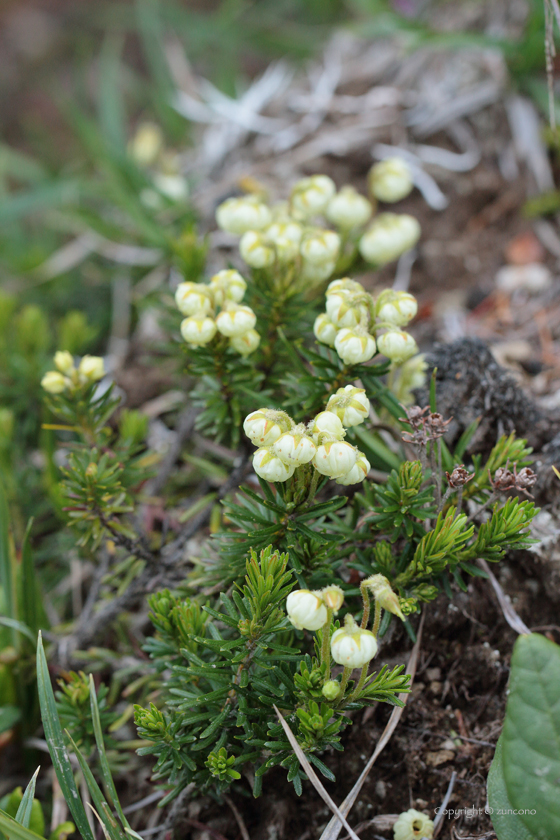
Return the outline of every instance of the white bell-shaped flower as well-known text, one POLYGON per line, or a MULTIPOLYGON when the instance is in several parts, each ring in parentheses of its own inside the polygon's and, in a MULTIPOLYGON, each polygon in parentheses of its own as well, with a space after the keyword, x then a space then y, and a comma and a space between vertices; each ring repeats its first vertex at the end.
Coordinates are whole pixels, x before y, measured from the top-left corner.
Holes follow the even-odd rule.
POLYGON ((320 593, 304 589, 300 589, 292 592, 288 595, 286 603, 286 610, 290 621, 296 629, 300 630, 304 629, 315 631, 324 626, 328 618, 327 609, 321 597, 320 593))
POLYGON ((414 809, 410 809, 400 814, 393 827, 394 836, 394 840, 422 840, 423 837, 427 840, 433 840, 434 824, 432 820, 422 813, 414 809))
POLYGON ((248 230, 242 237, 239 244, 240 255, 248 265, 254 268, 264 268, 272 264, 275 259, 275 251, 264 234, 258 231, 252 230, 248 230))
POLYGON ((341 421, 345 428, 347 428, 358 425, 364 421, 369 414, 370 406, 370 402, 366 395, 364 390, 351 385, 346 386, 338 389, 336 393, 330 397, 327 406, 327 410, 337 415, 341 421))
POLYGON ((334 231, 319 229, 311 229, 304 234, 300 246, 300 253, 305 261, 314 265, 323 265, 336 260, 340 247, 340 237, 334 231))
POLYGON ((304 433, 293 430, 293 431, 285 433, 272 445, 271 449, 278 457, 287 464, 298 466, 309 463, 314 458, 317 448, 313 440, 304 433))
POLYGON ((329 278, 332 274, 335 268, 336 264, 334 260, 319 264, 311 263, 302 259, 300 279, 310 285, 315 285, 320 283, 329 278))
POLYGON ((299 252, 299 248, 303 233, 303 228, 299 223, 293 220, 273 222, 266 230, 266 237, 269 242, 274 248, 279 262, 284 263, 290 262, 296 258, 299 252))
POLYGON ((378 351, 397 364, 404 362, 418 352, 418 348, 414 339, 409 333, 399 330, 390 330, 377 338, 378 351))
POLYGON ((354 293, 344 289, 340 289, 329 294, 326 299, 326 312, 331 321, 339 328, 346 327, 354 327, 358 325, 363 317, 367 314, 367 310, 363 303, 359 303, 359 297, 354 293))
POLYGON ((355 227, 362 226, 368 221, 372 214, 373 210, 371 203, 363 196, 358 193, 353 186, 348 185, 343 187, 329 202, 326 209, 326 218, 342 230, 349 230, 355 227))
POLYGON ((365 480, 370 470, 371 466, 364 454, 360 452, 358 456, 355 464, 350 471, 336 479, 337 484, 346 486, 360 483, 365 480))
POLYGON ((341 440, 345 437, 345 432, 340 418, 335 414, 329 411, 323 411, 316 416, 310 425, 311 429, 311 433, 316 443, 322 442, 325 436, 337 440, 341 440))
POLYGON ((227 308, 222 310, 218 315, 216 319, 216 325, 219 332, 223 335, 230 337, 239 336, 254 328, 256 323, 256 315, 249 306, 233 304, 228 304, 227 308))
POLYGON ((206 285, 189 282, 185 282, 179 284, 175 293, 175 300, 178 308, 181 313, 186 316, 197 314, 208 314, 213 309, 210 288, 206 285))
POLYGON ((266 408, 261 408, 249 414, 245 419, 243 426, 244 432, 255 445, 260 447, 269 446, 276 442, 281 435, 293 428, 294 424, 291 418, 284 412, 266 408))
POLYGON ((291 209, 298 217, 307 218, 322 213, 325 209, 329 201, 334 195, 336 191, 336 187, 332 179, 325 175, 316 175, 299 180, 293 187, 290 200, 291 209))
POLYGON ((72 354, 67 351, 57 351, 54 356, 54 362, 57 370, 64 374, 70 374, 74 369, 74 360, 72 354))
POLYGON ((189 344, 196 346, 202 346, 208 344, 214 337, 217 330, 215 321, 210 317, 202 313, 198 313, 187 318, 182 321, 180 328, 183 339, 189 344))
POLYGON ((418 309, 418 305, 416 299, 412 294, 402 291, 395 291, 387 289, 380 294, 376 301, 376 317, 379 321, 389 323, 396 326, 405 326, 416 316, 418 309))
POLYGON ((258 347, 260 343, 260 335, 256 330, 251 329, 240 335, 234 336, 230 338, 230 345, 236 352, 245 357, 253 353, 258 347))
POLYGON ((49 393, 54 395, 62 393, 66 388, 68 381, 64 375, 59 371, 49 371, 42 377, 41 384, 42 388, 49 393))
POLYGON ((241 235, 249 231, 257 231, 267 227, 271 222, 272 217, 270 209, 257 195, 248 195, 241 197, 229 198, 216 209, 216 220, 219 227, 224 230, 234 234, 241 235))
POLYGON ((378 647, 376 638, 371 631, 360 628, 351 615, 347 613, 344 626, 335 631, 331 638, 331 654, 336 663, 352 669, 361 668, 372 660, 377 652, 378 647))
POLYGON ((253 457, 253 467, 256 473, 262 478, 270 482, 283 482, 289 479, 293 474, 295 470, 295 466, 286 464, 268 448, 260 448, 255 453, 253 457))
POLYGON ((338 478, 349 473, 356 463, 357 457, 357 451, 351 444, 341 441, 327 441, 318 447, 313 461, 313 465, 322 475, 326 475, 332 478, 338 478))
POLYGON ((332 322, 326 313, 321 313, 315 320, 313 330, 317 340, 331 347, 334 347, 335 339, 339 328, 332 322))
POLYGON ((332 294, 341 290, 354 293, 359 293, 364 294, 365 290, 362 284, 349 278, 340 278, 332 281, 329 284, 325 293, 327 297, 332 294))
POLYGON ((404 159, 397 157, 391 157, 379 162, 372 167, 368 175, 368 184, 371 194, 380 201, 394 203, 406 197, 413 189, 412 173, 409 165, 404 159))
POLYGON ((338 331, 335 341, 335 348, 339 356, 345 364, 350 365, 364 363, 373 357, 376 352, 376 344, 375 339, 362 328, 358 326, 353 328, 343 328, 338 331))
POLYGON ((86 355, 81 359, 78 369, 81 379, 92 382, 102 379, 105 374, 104 361, 102 357, 86 355))
POLYGON ((377 216, 361 238, 359 242, 359 250, 365 260, 376 265, 383 265, 396 259, 416 245, 421 233, 420 225, 414 217, 406 214, 382 213, 377 216))
POLYGON ((209 284, 209 288, 213 296, 215 305, 220 307, 224 305, 227 300, 238 303, 243 299, 247 286, 245 281, 239 272, 233 269, 225 269, 212 276, 209 284))

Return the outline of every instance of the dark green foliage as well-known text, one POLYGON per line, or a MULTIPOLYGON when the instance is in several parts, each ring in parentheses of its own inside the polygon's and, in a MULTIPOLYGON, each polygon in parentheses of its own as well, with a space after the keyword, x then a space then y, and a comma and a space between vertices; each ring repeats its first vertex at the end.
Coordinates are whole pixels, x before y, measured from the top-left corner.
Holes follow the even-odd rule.
MULTIPOLYGON (((56 704, 61 724, 70 734, 75 742, 86 756, 90 756, 95 746, 95 737, 94 726, 91 713, 91 689, 89 677, 82 672, 69 672, 64 679, 58 681, 61 690, 56 692, 56 704)), ((119 717, 118 712, 111 711, 107 704, 108 688, 102 684, 97 693, 97 700, 101 729, 106 733, 111 724, 119 717)), ((117 742, 105 734, 105 743, 110 748, 114 748, 117 742)))

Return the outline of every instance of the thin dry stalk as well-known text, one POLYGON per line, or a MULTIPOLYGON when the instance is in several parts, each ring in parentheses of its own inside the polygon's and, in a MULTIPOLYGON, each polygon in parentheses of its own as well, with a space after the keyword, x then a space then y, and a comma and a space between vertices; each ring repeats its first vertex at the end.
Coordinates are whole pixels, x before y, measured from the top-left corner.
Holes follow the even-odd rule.
POLYGON ((485 560, 478 558, 478 564, 487 574, 503 613, 504 617, 511 628, 521 635, 529 634, 531 632, 516 612, 508 599, 499 583, 491 571, 485 560))

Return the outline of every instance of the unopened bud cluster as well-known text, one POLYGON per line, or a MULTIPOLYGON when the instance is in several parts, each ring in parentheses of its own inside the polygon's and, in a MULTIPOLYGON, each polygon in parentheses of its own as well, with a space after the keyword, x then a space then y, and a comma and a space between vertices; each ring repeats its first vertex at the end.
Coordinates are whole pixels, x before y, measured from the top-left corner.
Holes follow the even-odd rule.
POLYGON ((370 360, 378 352, 400 365, 417 353, 418 349, 414 338, 403 329, 417 313, 417 301, 410 293, 383 290, 375 300, 357 281, 346 278, 331 281, 326 292, 326 312, 319 315, 314 324, 314 334, 319 341, 335 348, 342 361, 348 365, 363 363, 370 360))
POLYGON ((251 308, 240 303, 246 291, 246 282, 236 270, 222 270, 212 277, 209 284, 188 282, 179 284, 175 296, 177 307, 185 317, 180 326, 182 336, 186 342, 192 346, 203 346, 212 341, 218 332, 227 337, 232 348, 243 356, 247 356, 256 350, 260 342, 260 336, 254 328, 256 323, 256 316, 251 308))
POLYGON ((249 194, 228 199, 219 206, 216 213, 217 224, 221 229, 240 236, 240 255, 252 268, 263 269, 273 266, 296 265, 298 276, 303 283, 312 284, 324 281, 332 275, 344 241, 350 240, 357 243, 361 254, 366 261, 379 265, 392 261, 415 245, 420 235, 420 227, 415 218, 404 214, 384 213, 374 218, 369 228, 363 233, 364 227, 372 217, 378 199, 388 202, 398 201, 413 189, 409 166, 401 159, 390 159, 375 165, 370 172, 369 182, 371 201, 348 184, 337 191, 332 179, 322 174, 303 178, 294 185, 288 201, 269 205, 261 194, 249 194), (328 228, 332 225, 337 231, 328 228))
POLYGON ((360 424, 369 415, 369 403, 364 390, 349 385, 340 389, 329 399, 326 410, 321 412, 307 424, 296 424, 285 412, 264 408, 254 411, 245 418, 244 432, 258 448, 253 458, 253 466, 259 477, 272 482, 284 482, 293 475, 297 467, 310 464, 320 473, 336 480, 338 484, 347 485, 359 483, 365 479, 371 467, 365 455, 352 445, 344 441, 345 429, 360 424))
POLYGON ((181 173, 180 156, 171 149, 166 149, 162 130, 157 124, 150 122, 143 122, 138 127, 128 146, 128 153, 138 167, 146 171, 150 175, 154 189, 147 188, 142 190, 140 197, 143 204, 150 209, 158 210, 163 206, 162 195, 174 203, 184 203, 188 196, 188 184, 186 178, 181 173))
POLYGON ((54 358, 55 370, 48 371, 42 378, 41 383, 44 390, 53 395, 74 391, 75 389, 102 379, 105 374, 103 358, 86 354, 80 361, 76 368, 72 354, 67 351, 56 351, 54 358))

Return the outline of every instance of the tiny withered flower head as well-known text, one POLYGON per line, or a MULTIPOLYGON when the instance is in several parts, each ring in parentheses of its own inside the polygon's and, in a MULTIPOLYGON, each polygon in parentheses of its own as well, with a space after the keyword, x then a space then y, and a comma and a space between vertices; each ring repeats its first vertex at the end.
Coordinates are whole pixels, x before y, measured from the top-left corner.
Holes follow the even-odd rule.
POLYGON ((433 822, 426 816, 422 813, 414 809, 409 810, 400 814, 393 827, 394 835, 394 840, 422 840, 423 837, 427 840, 432 840, 433 836, 434 826, 433 822))
POLYGON ((370 360, 375 355, 377 348, 375 340, 364 328, 358 325, 352 328, 343 328, 338 331, 335 341, 335 348, 338 355, 345 364, 351 365, 364 363, 370 360))
POLYGON ((360 628, 351 615, 347 613, 344 626, 334 632, 331 638, 331 654, 336 663, 352 669, 364 667, 376 654, 378 647, 376 638, 371 631, 360 628))
POLYGON ((333 584, 322 589, 320 593, 323 601, 327 607, 333 610, 335 614, 339 611, 343 604, 344 600, 344 593, 340 586, 333 584))
POLYGON ((451 473, 445 472, 448 482, 451 488, 455 489, 463 486, 474 478, 474 473, 470 473, 465 469, 463 464, 456 465, 451 473))
POLYGON ((363 196, 358 193, 353 186, 348 185, 341 188, 339 192, 329 200, 326 210, 326 218, 342 230, 347 230, 364 225, 368 221, 371 216, 373 211, 372 204, 363 196))
POLYGON ((441 414, 437 412, 431 412, 425 417, 424 426, 429 439, 436 439, 444 435, 447 431, 447 427, 451 422, 453 418, 445 420, 441 414))
POLYGON ((41 381, 42 388, 49 393, 54 394, 60 394, 66 389, 67 381, 64 375, 59 371, 48 371, 43 377, 41 381))
POLYGON ((512 489, 515 487, 515 475, 508 469, 507 465, 499 468, 495 471, 493 479, 490 475, 490 481, 494 490, 501 491, 512 489))
POLYGON ((422 408, 416 404, 405 409, 406 413, 406 418, 398 418, 403 422, 408 422, 415 430, 423 427, 425 416, 430 410, 429 405, 422 408))
POLYGON ((74 369, 74 362, 72 354, 67 351, 56 351, 54 358, 54 362, 57 370, 64 374, 70 374, 74 369))
POLYGON ((362 582, 366 584, 376 600, 382 608, 404 620, 404 616, 400 606, 399 598, 393 590, 387 578, 381 574, 376 574, 362 582))
POLYGON ((368 175, 368 183, 371 194, 382 202, 393 203, 406 197, 413 189, 412 173, 406 161, 398 157, 391 157, 381 161, 373 166, 368 175))
POLYGON ((531 469, 527 467, 523 468, 517 473, 514 467, 514 472, 516 480, 516 488, 520 490, 526 491, 536 483, 537 479, 537 474, 531 469))
POLYGON ((368 416, 370 408, 370 403, 368 398, 366 397, 364 389, 357 388, 352 385, 348 385, 338 389, 336 393, 330 397, 327 406, 327 410, 336 414, 346 428, 361 424, 368 416))
POLYGON ((297 630, 305 629, 315 631, 324 626, 327 621, 328 616, 327 609, 319 592, 303 589, 292 591, 288 596, 286 603, 286 610, 290 621, 297 630))

